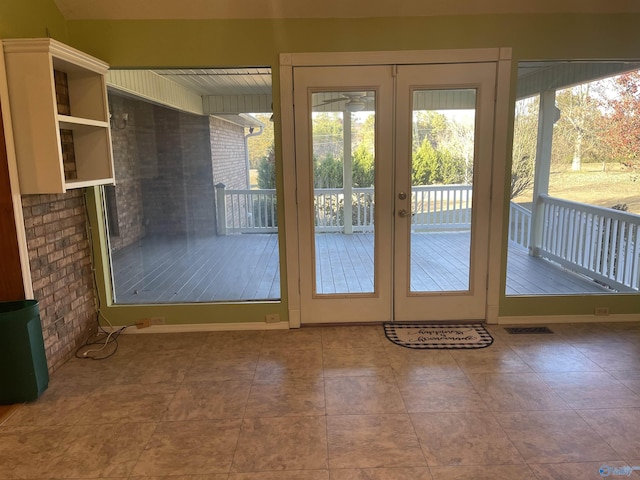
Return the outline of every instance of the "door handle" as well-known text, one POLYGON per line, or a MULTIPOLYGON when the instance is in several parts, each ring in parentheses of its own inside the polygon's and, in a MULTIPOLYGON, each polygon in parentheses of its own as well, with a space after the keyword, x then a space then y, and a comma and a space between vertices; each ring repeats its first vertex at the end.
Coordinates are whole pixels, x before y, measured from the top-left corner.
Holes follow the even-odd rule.
POLYGON ((398 194, 398 198, 401 200, 405 200, 407 198, 407 194, 405 192, 401 192, 398 194))
POLYGON ((402 209, 398 211, 398 216, 404 218, 408 216, 409 216, 409 212, 405 209, 402 209))

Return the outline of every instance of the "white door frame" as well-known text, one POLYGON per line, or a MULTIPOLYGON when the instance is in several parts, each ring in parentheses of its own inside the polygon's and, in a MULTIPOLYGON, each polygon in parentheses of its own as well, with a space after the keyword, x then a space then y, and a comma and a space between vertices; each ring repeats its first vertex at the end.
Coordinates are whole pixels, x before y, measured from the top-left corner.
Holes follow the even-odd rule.
POLYGON ((289 323, 290 328, 300 328, 301 314, 300 276, 298 268, 299 246, 296 195, 295 129, 294 120, 293 69, 299 66, 336 66, 470 63, 479 62, 497 62, 496 102, 493 141, 492 184, 491 189, 492 205, 490 217, 490 246, 488 254, 488 273, 486 318, 488 323, 497 323, 501 276, 505 257, 503 253, 503 217, 505 212, 504 203, 507 157, 507 146, 511 69, 511 48, 489 48, 487 49, 378 52, 292 53, 281 53, 279 67, 283 181, 285 253, 289 323))

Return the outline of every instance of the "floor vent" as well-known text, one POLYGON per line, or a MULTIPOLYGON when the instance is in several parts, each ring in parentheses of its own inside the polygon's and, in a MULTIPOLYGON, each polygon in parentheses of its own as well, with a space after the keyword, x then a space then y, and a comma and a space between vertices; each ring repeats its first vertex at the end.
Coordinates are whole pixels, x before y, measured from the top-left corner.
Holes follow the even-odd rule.
POLYGON ((552 334, 553 332, 547 327, 505 327, 505 330, 510 334, 552 334))

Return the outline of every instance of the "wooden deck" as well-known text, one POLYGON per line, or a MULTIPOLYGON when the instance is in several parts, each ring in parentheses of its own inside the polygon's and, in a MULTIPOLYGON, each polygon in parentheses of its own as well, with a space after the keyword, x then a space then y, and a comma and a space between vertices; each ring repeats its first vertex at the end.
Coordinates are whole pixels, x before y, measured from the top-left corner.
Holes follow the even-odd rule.
MULTIPOLYGON (((116 304, 131 304, 276 300, 280 298, 280 283, 277 234, 247 234, 216 237, 179 238, 172 237, 148 238, 113 254, 112 263, 116 289, 116 304)), ((468 235, 462 232, 439 232, 416 235, 413 246, 415 254, 412 263, 413 291, 432 291, 466 289, 468 265, 468 235)), ((373 235, 363 233, 348 235, 326 233, 318 236, 316 247, 326 260, 318 268, 318 287, 320 292, 372 292, 373 252, 373 235)), ((509 250, 507 273, 507 295, 602 293, 609 291, 594 282, 572 273, 542 259, 531 257, 521 248, 514 246, 509 250)))

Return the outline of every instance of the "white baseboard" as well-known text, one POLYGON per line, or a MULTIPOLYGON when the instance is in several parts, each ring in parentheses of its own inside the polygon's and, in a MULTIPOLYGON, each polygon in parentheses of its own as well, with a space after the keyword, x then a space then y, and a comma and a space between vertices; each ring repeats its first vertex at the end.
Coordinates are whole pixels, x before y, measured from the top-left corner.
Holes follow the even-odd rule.
MULTIPOLYGON (((247 331, 270 330, 282 330, 289 329, 289 323, 282 321, 273 323, 259 322, 225 323, 182 324, 162 325, 154 325, 144 328, 130 327, 125 329, 123 333, 128 334, 176 333, 202 332, 225 331, 247 331)), ((122 327, 116 325, 112 327, 102 327, 107 331, 117 330, 122 327)))
POLYGON ((533 325, 538 324, 582 323, 602 323, 625 322, 640 322, 640 314, 613 314, 609 315, 550 315, 528 316, 506 316, 498 317, 498 324, 503 324, 522 325, 529 324, 533 325))

